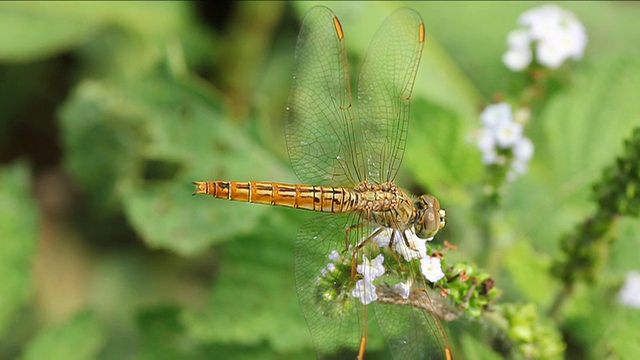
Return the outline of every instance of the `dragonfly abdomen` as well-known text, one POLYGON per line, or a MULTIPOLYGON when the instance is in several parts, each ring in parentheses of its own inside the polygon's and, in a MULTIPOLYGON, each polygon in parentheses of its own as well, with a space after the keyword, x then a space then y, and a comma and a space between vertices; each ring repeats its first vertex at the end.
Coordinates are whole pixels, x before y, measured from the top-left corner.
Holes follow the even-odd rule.
POLYGON ((196 189, 195 194, 203 194, 210 195, 216 198, 255 203, 267 204, 324 212, 332 212, 337 213, 351 211, 358 202, 358 196, 353 190, 341 187, 320 186, 271 182, 245 181, 195 181, 196 189))

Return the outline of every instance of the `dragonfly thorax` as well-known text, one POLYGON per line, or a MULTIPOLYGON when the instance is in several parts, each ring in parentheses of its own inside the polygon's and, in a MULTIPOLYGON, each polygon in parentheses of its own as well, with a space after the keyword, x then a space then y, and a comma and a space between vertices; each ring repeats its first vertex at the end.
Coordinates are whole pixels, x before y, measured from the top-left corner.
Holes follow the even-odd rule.
POLYGON ((401 229, 407 229, 411 227, 414 216, 414 207, 410 197, 394 183, 390 182, 375 184, 364 181, 355 186, 354 190, 357 195, 356 208, 360 211, 366 213, 377 224, 385 227, 401 229))

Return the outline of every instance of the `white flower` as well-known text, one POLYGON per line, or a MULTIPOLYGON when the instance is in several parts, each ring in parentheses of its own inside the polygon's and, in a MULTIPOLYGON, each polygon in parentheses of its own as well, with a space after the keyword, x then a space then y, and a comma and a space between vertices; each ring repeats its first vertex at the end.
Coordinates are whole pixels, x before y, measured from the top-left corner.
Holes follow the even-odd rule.
POLYGON ((516 50, 524 50, 522 49, 530 50, 531 35, 528 30, 524 29, 517 29, 510 32, 507 37, 507 42, 509 49, 516 50))
POLYGON ((339 262, 340 258, 340 256, 337 250, 332 250, 330 254, 328 256, 329 260, 333 262, 339 262))
POLYGON ((503 54, 502 61, 510 70, 515 71, 521 71, 528 67, 532 61, 533 55, 530 49, 510 49, 503 54))
POLYGON ((537 39, 544 39, 552 37, 557 34, 565 13, 571 13, 562 9, 556 5, 548 4, 531 9, 525 12, 519 17, 518 22, 521 25, 528 26, 532 38, 537 39))
POLYGON ((336 269, 335 264, 333 263, 328 263, 326 269, 330 272, 334 272, 336 269))
POLYGON ((484 152, 487 151, 491 151, 495 149, 496 143, 495 135, 493 129, 483 128, 477 132, 476 137, 476 142, 478 149, 484 152))
POLYGON ((520 71, 526 68, 531 63, 533 55, 530 47, 531 39, 529 32, 524 29, 517 29, 510 32, 507 38, 508 50, 503 56, 503 62, 507 67, 513 71, 520 71))
POLYGON ((557 69, 566 59, 568 57, 567 50, 563 45, 562 41, 558 38, 554 38, 550 39, 546 39, 545 41, 539 41, 536 46, 536 53, 538 62, 543 65, 553 69, 557 69))
POLYGON ((411 284, 401 282, 396 284, 393 288, 396 294, 400 295, 403 299, 407 299, 409 297, 411 290, 411 284))
POLYGON ((480 115, 480 120, 487 128, 492 129, 496 128, 503 124, 512 122, 512 109, 510 103, 501 102, 499 103, 489 105, 484 109, 480 115))
MULTIPOLYGON (((373 241, 379 245, 377 246, 383 247, 387 247, 389 244, 393 230, 389 228, 384 228, 379 234, 373 237, 372 241, 373 241)), ((375 228, 374 232, 378 231, 381 228, 375 228)))
POLYGON ((495 148, 493 148, 482 151, 482 162, 487 165, 499 163, 500 157, 496 151, 495 148))
POLYGON ((353 290, 352 291, 353 296, 360 299, 363 304, 366 305, 378 299, 377 298, 376 287, 369 280, 365 278, 357 281, 353 290))
POLYGON ((363 275, 368 281, 372 281, 379 276, 384 275, 385 271, 383 264, 384 260, 384 255, 380 254, 372 260, 369 260, 363 253, 363 263, 356 266, 356 270, 358 273, 363 275))
POLYGON ((497 145, 502 148, 506 148, 511 147, 515 144, 521 139, 522 135, 523 128, 522 124, 517 123, 513 122, 503 124, 498 128, 497 128, 495 133, 497 145))
POLYGON ((518 162, 522 162, 526 164, 532 157, 534 152, 534 146, 532 142, 529 138, 525 137, 521 137, 513 146, 513 153, 514 159, 518 161, 518 162))
POLYGON ((508 48, 503 57, 503 62, 510 70, 519 71, 524 69, 530 64, 532 55, 530 51, 531 44, 535 45, 535 52, 536 60, 542 65, 552 68, 557 68, 569 58, 579 60, 582 56, 587 43, 587 37, 584 27, 571 12, 554 5, 545 5, 525 11, 519 18, 518 23, 523 27, 510 32, 507 39, 508 48))
POLYGON ((619 292, 618 297, 618 301, 623 305, 634 308, 640 308, 640 273, 636 271, 629 271, 626 275, 624 283, 619 292))
POLYGON ((572 59, 577 60, 582 58, 588 40, 586 35, 586 31, 584 27, 579 21, 575 20, 568 23, 565 29, 563 40, 567 47, 567 52, 572 59))
POLYGON ((513 110, 510 104, 502 102, 487 106, 480 115, 480 121, 484 126, 473 135, 476 141, 476 145, 482 154, 482 162, 487 165, 495 164, 500 165, 510 164, 512 168, 510 173, 508 173, 508 179, 512 180, 518 175, 526 172, 528 162, 532 157, 534 149, 533 144, 530 139, 523 136, 524 125, 528 120, 530 116, 530 109, 526 108, 520 108, 513 110), (512 149, 512 156, 505 154, 502 149, 512 149))
POLYGON ((426 242, 431 240, 433 238, 426 239, 422 239, 417 236, 413 230, 406 230, 405 233, 409 247, 402 236, 395 236, 393 247, 396 252, 397 253, 401 254, 406 261, 410 261, 416 259, 426 256, 426 242))
POLYGON ((428 257, 424 257, 420 260, 421 266, 421 270, 426 279, 432 282, 436 282, 445 276, 443 272, 442 272, 440 259, 436 257, 430 257, 426 256, 428 257))

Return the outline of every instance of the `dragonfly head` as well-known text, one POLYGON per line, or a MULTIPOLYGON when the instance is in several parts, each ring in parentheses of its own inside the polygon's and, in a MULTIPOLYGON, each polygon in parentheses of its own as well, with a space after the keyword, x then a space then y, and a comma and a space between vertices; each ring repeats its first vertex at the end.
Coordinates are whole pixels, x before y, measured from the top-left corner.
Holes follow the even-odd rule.
POLYGON ((416 235, 420 238, 426 239, 435 236, 436 233, 445 226, 445 218, 446 214, 444 209, 441 209, 438 201, 434 196, 426 194, 419 197, 414 203, 415 211, 415 229, 416 235))

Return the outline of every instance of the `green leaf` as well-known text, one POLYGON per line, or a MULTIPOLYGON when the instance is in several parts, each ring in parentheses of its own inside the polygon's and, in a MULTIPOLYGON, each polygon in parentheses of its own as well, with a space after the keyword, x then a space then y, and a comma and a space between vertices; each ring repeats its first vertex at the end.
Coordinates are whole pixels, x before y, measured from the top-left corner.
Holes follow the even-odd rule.
POLYGON ((161 305, 150 308, 144 310, 137 315, 137 322, 140 332, 140 349, 135 359, 146 359, 207 359, 206 352, 186 336, 185 330, 179 320, 181 311, 178 307, 169 305, 161 305))
POLYGON ((300 311, 295 291, 293 270, 294 256, 294 241, 297 228, 302 224, 301 219, 306 217, 290 209, 272 209, 272 215, 262 221, 257 231, 230 244, 225 250, 218 274, 218 278, 212 289, 206 310, 186 312, 184 321, 192 337, 204 342, 211 342, 249 346, 256 346, 265 342, 278 353, 298 352, 305 348, 310 348, 310 334, 300 311))
POLYGON ((640 60, 633 54, 576 72, 575 79, 570 88, 557 93, 550 101, 538 118, 532 119, 532 126, 541 126, 544 132, 532 139, 537 149, 531 164, 531 172, 515 181, 509 190, 505 207, 513 212, 513 223, 517 224, 522 233, 531 235, 537 246, 550 246, 562 232, 566 231, 589 212, 592 185, 598 180, 604 167, 613 161, 622 151, 623 141, 640 122, 640 102, 636 101, 639 95, 637 85, 640 81, 640 60))
POLYGON ((0 167, 0 230, 1 234, 0 249, 0 335, 6 331, 9 324, 28 297, 31 286, 31 261, 35 250, 38 232, 38 211, 34 200, 31 196, 31 182, 28 168, 25 163, 20 162, 13 165, 0 167))
POLYGON ((77 3, 57 2, 2 2, 0 6, 0 61, 20 62, 37 60, 69 50, 80 45, 109 25, 116 25, 142 34, 165 34, 173 30, 183 22, 187 13, 185 4, 179 2, 143 3, 84 2, 77 3))
POLYGON ((524 240, 516 241, 507 248, 502 255, 502 261, 509 272, 514 285, 513 288, 518 290, 523 294, 525 298, 537 304, 543 304, 547 305, 552 300, 554 279, 550 275, 548 271, 551 261, 548 255, 541 253, 537 253, 530 243, 524 240), (548 291, 539 291, 544 288, 548 291))
POLYGON ((41 333, 27 345, 26 350, 21 358, 24 360, 37 359, 61 360, 72 359, 96 359, 99 352, 105 342, 104 335, 99 323, 91 313, 85 312, 77 315, 64 324, 50 328, 41 333))
POLYGON ((194 79, 179 80, 165 76, 160 70, 131 82, 86 81, 80 84, 60 113, 66 150, 65 165, 92 199, 96 208, 109 212, 123 208, 132 224, 150 246, 172 249, 182 254, 194 254, 217 242, 226 241, 236 235, 251 232, 264 208, 239 204, 216 204, 201 196, 192 199, 193 180, 247 180, 257 178, 287 180, 292 175, 283 165, 248 137, 245 131, 229 121, 216 94, 194 79))
POLYGON ((469 122, 453 111, 425 101, 421 98, 415 98, 412 104, 412 121, 407 148, 405 152, 404 166, 409 169, 419 183, 430 185, 438 196, 459 203, 467 203, 471 200, 465 192, 464 185, 479 180, 482 170, 482 164, 478 153, 472 143, 465 140, 471 130, 468 126, 469 122))
POLYGON ((573 343, 587 350, 588 358, 616 358, 623 359, 634 358, 640 349, 640 345, 637 341, 637 327, 640 320, 640 312, 634 308, 627 308, 617 303, 617 291, 607 286, 589 287, 577 287, 571 306, 566 308, 563 327, 571 331, 573 343))

